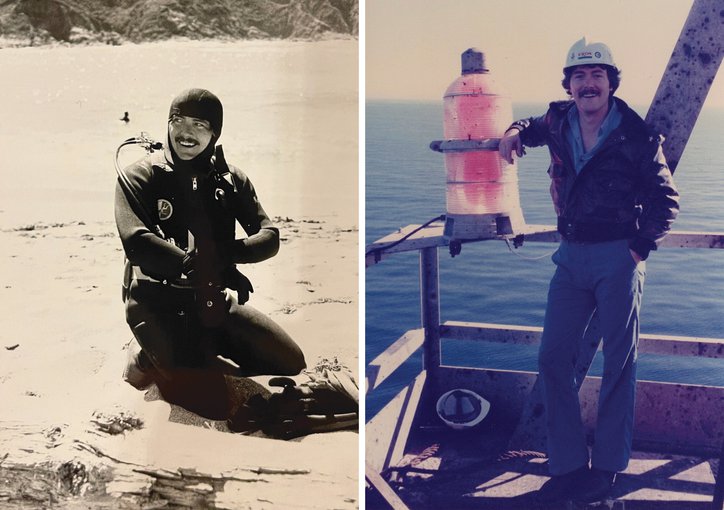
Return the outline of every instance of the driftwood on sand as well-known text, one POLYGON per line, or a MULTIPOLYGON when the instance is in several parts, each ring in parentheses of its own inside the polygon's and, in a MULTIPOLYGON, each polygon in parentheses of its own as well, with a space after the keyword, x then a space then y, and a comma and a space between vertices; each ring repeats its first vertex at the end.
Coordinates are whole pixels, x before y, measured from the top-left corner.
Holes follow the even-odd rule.
POLYGON ((333 438, 319 437, 311 441, 293 442, 233 434, 166 421, 168 405, 158 402, 153 404, 156 416, 146 415, 147 425, 142 418, 120 411, 116 414, 95 414, 83 428, 39 422, 2 421, 0 442, 0 506, 10 508, 46 507, 75 508, 72 501, 97 508, 319 508, 356 508, 357 469, 339 469, 348 463, 340 457, 354 450, 358 435, 353 432, 336 432, 333 438), (343 447, 325 448, 331 441, 343 447))

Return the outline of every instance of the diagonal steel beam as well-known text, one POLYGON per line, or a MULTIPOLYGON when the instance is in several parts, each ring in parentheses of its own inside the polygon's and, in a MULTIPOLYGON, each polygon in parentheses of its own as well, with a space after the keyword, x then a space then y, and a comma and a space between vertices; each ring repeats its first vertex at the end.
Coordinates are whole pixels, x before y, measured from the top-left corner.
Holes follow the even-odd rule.
POLYGON ((646 121, 666 137, 664 150, 671 172, 675 171, 721 63, 724 52, 724 0, 695 0, 685 22, 646 117, 646 121))

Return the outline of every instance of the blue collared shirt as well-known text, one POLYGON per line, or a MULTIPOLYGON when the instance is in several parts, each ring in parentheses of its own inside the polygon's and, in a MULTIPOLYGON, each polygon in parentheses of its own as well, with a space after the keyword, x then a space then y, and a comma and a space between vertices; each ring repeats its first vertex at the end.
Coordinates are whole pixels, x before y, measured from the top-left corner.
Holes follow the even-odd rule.
POLYGON ((567 116, 569 129, 566 130, 565 136, 571 151, 576 174, 578 174, 586 163, 597 153, 604 141, 610 134, 621 122, 622 116, 617 107, 616 102, 612 100, 606 117, 602 123, 598 133, 598 138, 596 144, 590 151, 586 152, 583 143, 580 127, 578 110, 575 106, 569 109, 567 116))

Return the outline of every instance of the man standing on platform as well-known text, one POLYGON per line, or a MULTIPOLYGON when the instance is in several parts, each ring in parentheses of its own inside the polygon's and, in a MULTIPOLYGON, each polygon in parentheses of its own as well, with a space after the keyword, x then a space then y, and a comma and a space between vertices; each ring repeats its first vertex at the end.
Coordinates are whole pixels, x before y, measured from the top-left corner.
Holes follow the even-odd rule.
POLYGON ((550 284, 539 358, 539 372, 545 399, 550 480, 536 494, 541 504, 569 500, 592 502, 605 498, 612 488, 616 474, 627 467, 632 445, 639 317, 645 273, 645 261, 667 233, 678 213, 678 194, 661 148, 663 141, 624 101, 614 96, 621 79, 609 48, 603 43, 587 43, 584 37, 573 45, 566 56, 562 85, 572 100, 553 102, 543 116, 514 121, 500 142, 500 156, 512 163, 514 151, 519 158, 524 154, 523 148, 547 145, 552 159, 548 172, 551 179, 551 193, 562 241, 552 258, 557 267, 550 284), (596 309, 602 322, 604 364, 594 443, 589 455, 575 379, 576 357, 587 325, 596 309))

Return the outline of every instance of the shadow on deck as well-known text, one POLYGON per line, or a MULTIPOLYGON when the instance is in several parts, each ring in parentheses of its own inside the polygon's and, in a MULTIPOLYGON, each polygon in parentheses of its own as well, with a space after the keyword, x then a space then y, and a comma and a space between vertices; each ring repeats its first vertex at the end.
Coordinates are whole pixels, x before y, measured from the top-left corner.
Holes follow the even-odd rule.
MULTIPOLYGON (((410 436, 405 454, 397 465, 388 468, 381 474, 407 507, 417 509, 464 509, 468 508, 504 510, 509 509, 578 509, 591 508, 664 510, 710 509, 718 463, 716 459, 635 451, 628 469, 619 475, 609 500, 589 505, 572 503, 551 505, 537 505, 533 495, 547 479, 547 460, 543 454, 535 451, 510 451, 506 449, 507 441, 494 431, 481 426, 467 431, 453 431, 441 426, 422 426, 410 436)), ((367 509, 390 508, 389 504, 368 490, 367 509)))

